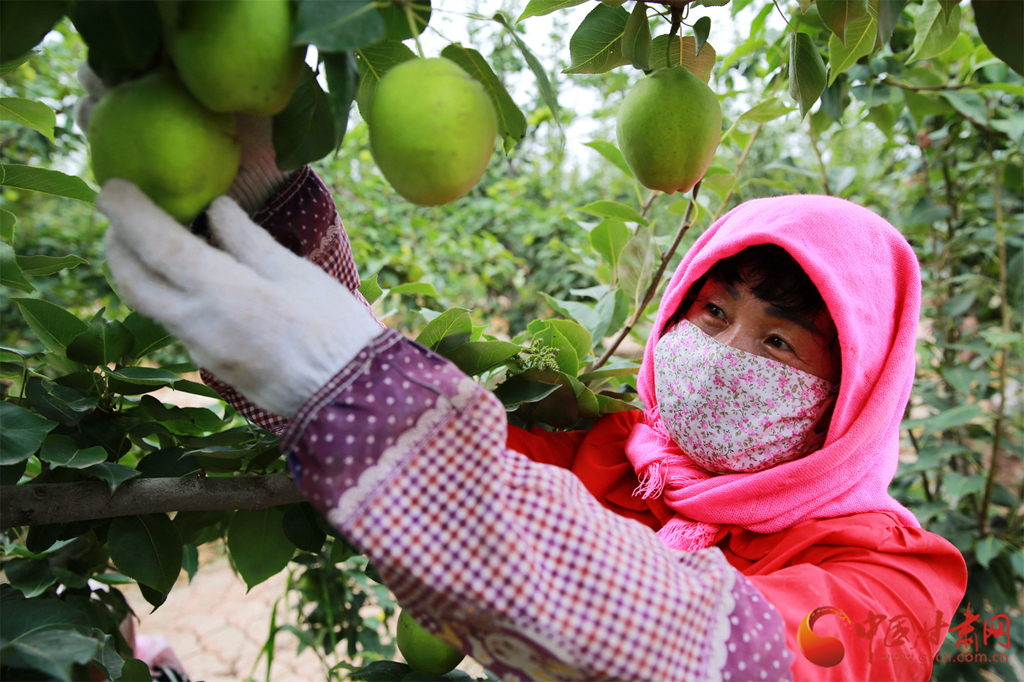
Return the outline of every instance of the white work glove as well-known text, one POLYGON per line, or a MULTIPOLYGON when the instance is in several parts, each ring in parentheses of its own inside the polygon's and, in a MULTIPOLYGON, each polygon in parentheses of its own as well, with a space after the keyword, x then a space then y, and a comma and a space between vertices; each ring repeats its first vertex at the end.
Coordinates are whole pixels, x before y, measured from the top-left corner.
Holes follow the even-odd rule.
MULTIPOLYGON (((226 195, 235 199, 246 212, 251 215, 264 205, 286 183, 292 172, 283 172, 278 169, 272 139, 272 117, 264 117, 236 114, 236 135, 240 148, 240 163, 238 172, 226 195)), ((80 65, 77 75, 86 95, 77 102, 74 111, 74 119, 83 133, 88 133, 88 123, 94 107, 110 89, 103 82, 86 61, 80 65)))
POLYGON ((280 416, 292 417, 310 396, 353 359, 354 355, 383 330, 369 311, 350 291, 313 264, 297 256, 279 244, 227 197, 217 198, 209 208, 209 226, 220 250, 189 232, 147 198, 133 183, 113 178, 104 185, 96 204, 111 222, 106 238, 107 260, 125 301, 160 322, 189 348, 196 362, 241 392, 253 403, 280 416))

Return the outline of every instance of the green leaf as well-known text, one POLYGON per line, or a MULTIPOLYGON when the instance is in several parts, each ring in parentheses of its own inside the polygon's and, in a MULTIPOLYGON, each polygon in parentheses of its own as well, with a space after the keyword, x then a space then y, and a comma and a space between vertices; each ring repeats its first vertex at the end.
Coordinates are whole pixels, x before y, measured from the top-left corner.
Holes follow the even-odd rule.
POLYGON ((611 218, 638 223, 646 227, 650 224, 642 215, 633 208, 618 202, 606 200, 599 200, 573 210, 595 215, 600 217, 611 218))
POLYGON ((698 53, 695 38, 691 36, 680 36, 667 48, 669 41, 669 35, 658 35, 653 41, 651 62, 650 66, 652 70, 669 66, 682 65, 704 81, 708 83, 717 58, 716 52, 710 43, 704 43, 698 53), (666 58, 666 48, 669 53, 666 58))
POLYGON ((396 65, 415 58, 415 54, 410 48, 400 41, 384 40, 360 49, 357 53, 360 75, 360 80, 356 100, 361 115, 364 120, 368 120, 375 90, 380 81, 387 72, 396 65))
POLYGON ((39 456, 41 460, 56 466, 62 466, 75 469, 83 469, 105 461, 107 457, 107 451, 102 446, 95 446, 81 450, 69 436, 52 434, 46 437, 41 446, 39 456))
POLYGON ((359 88, 360 81, 359 66, 352 51, 337 53, 327 53, 322 55, 328 90, 328 95, 334 120, 336 144, 340 147, 347 131, 351 108, 359 88))
POLYGON ((289 541, 297 548, 304 551, 316 553, 320 552, 326 540, 326 532, 317 524, 316 513, 309 503, 300 503, 289 506, 282 519, 282 528, 289 541))
POLYGON ((161 37, 161 19, 157 4, 151 0, 140 2, 123 2, 119 0, 91 0, 75 3, 71 17, 75 27, 89 47, 88 62, 93 71, 107 84, 112 86, 124 81, 136 78, 156 67, 160 58, 162 44, 161 37))
POLYGON ((0 97, 0 120, 13 122, 24 127, 37 131, 53 143, 54 139, 55 115, 53 110, 48 106, 40 102, 23 98, 13 97, 0 97))
POLYGON ((598 5, 581 22, 570 39, 570 49, 571 65, 563 73, 575 74, 590 73, 604 73, 614 68, 628 64, 621 47, 621 40, 630 14, 624 9, 598 5))
POLYGON ((17 256, 17 262, 24 274, 31 276, 43 276, 57 273, 66 269, 72 269, 81 264, 88 264, 87 260, 75 255, 68 255, 61 257, 56 257, 41 255, 34 256, 17 256))
POLYGON ((404 6, 392 0, 383 6, 377 3, 377 8, 386 28, 386 36, 388 40, 395 40, 399 41, 413 38, 405 8, 410 8, 414 13, 414 21, 417 35, 421 34, 427 29, 432 12, 430 0, 415 0, 404 6))
POLYGON ((591 245, 611 268, 613 273, 617 272, 620 256, 622 252, 632 235, 632 231, 626 226, 623 220, 612 218, 605 218, 599 225, 592 229, 589 236, 591 245))
MULTIPOLYGON (((776 97, 772 97, 758 103, 741 115, 737 120, 749 120, 758 123, 766 123, 781 117, 794 110, 776 97)), ((824 81, 824 66, 822 62, 822 72, 821 72, 822 84, 824 81)), ((791 88, 792 86, 792 75, 791 77, 791 88)), ((820 63, 820 54, 818 58, 820 63)))
POLYGON ((164 327, 154 320, 137 312, 132 311, 125 319, 123 325, 133 336, 134 342, 129 354, 132 359, 138 359, 146 356, 153 352, 174 342, 173 338, 164 327))
POLYGON ((371 278, 361 280, 358 291, 371 305, 383 295, 383 291, 377 282, 378 275, 374 274, 371 278))
POLYGON ((62 308, 53 304, 40 299, 20 298, 12 298, 19 308, 27 324, 42 344, 49 350, 60 355, 64 355, 68 344, 72 342, 74 338, 88 329, 87 324, 62 308))
POLYGON ((5 653, 17 655, 21 662, 52 676, 57 680, 68 681, 72 680, 72 673, 74 664, 83 665, 91 661, 99 645, 96 640, 71 630, 49 629, 25 635, 6 643, 5 653))
MULTIPOLYGON (((31 59, 36 53, 30 50, 16 58, 0 63, 0 76, 4 76, 16 70, 22 65, 31 59)), ((2 13, 2 8, 0 8, 0 13, 2 13)), ((2 26, 0 26, 0 30, 2 30, 2 26)))
POLYGON ((538 89, 545 103, 548 107, 556 121, 559 119, 559 108, 556 96, 545 69, 503 14, 499 12, 494 15, 493 19, 504 26, 508 31, 522 54, 528 66, 533 73, 537 81, 538 89))
POLYGON ((865 16, 852 21, 847 28, 845 44, 834 35, 829 40, 829 64, 830 68, 829 85, 833 83, 839 74, 851 67, 861 58, 871 53, 875 45, 876 33, 876 22, 871 16, 865 16))
POLYGON ((469 376, 476 376, 496 367, 516 356, 525 349, 517 344, 501 341, 469 341, 445 353, 445 357, 459 367, 461 371, 469 376))
POLYGON ((868 0, 817 0, 818 13, 822 21, 839 40, 842 45, 846 43, 849 25, 855 20, 868 15, 868 0))
MULTIPOLYGON (((546 320, 548 326, 559 333, 573 348, 580 361, 587 357, 593 344, 593 340, 590 332, 582 325, 576 322, 569 320, 546 320)), ((575 376, 577 372, 567 373, 575 376)))
POLYGON ((49 562, 45 559, 14 558, 4 565, 4 573, 11 586, 22 592, 26 598, 32 598, 41 594, 57 580, 50 569, 49 562))
POLYGON ((8 242, 9 243, 13 241, 14 235, 14 229, 17 222, 17 219, 15 215, 5 209, 0 209, 0 238, 8 242))
POLYGON ((580 382, 589 382, 606 379, 617 376, 621 376, 636 375, 640 368, 639 364, 625 367, 614 367, 610 368, 604 367, 594 371, 581 374, 577 377, 580 382))
POLYGON ((148 663, 135 658, 125 660, 120 675, 115 682, 152 682, 152 678, 148 663))
POLYGON ((451 350, 469 341, 472 333, 472 324, 470 315, 468 310, 461 308, 451 308, 429 322, 416 338, 417 342, 426 347, 441 353, 451 350))
POLYGON ((273 117, 273 140, 278 168, 282 170, 293 170, 324 157, 336 148, 335 125, 329 98, 317 81, 315 72, 307 66, 303 66, 303 75, 287 106, 273 117))
POLYGON ((228 539, 227 546, 234 564, 249 589, 273 576, 285 568, 295 552, 295 547, 288 539, 283 529, 284 512, 279 507, 270 507, 259 511, 237 510, 233 516, 228 529, 228 539))
POLYGON ((58 425, 54 422, 43 418, 8 401, 0 401, 0 422, 4 426, 0 431, 0 465, 12 465, 27 459, 37 451, 49 432, 58 425))
POLYGON ((793 33, 790 45, 790 59, 789 63, 790 75, 789 92, 799 105, 802 119, 823 92, 826 84, 826 72, 824 63, 812 37, 806 33, 793 33))
POLYGON ((991 561, 1001 553, 1006 546, 1005 542, 993 535, 989 535, 976 543, 974 550, 975 556, 979 563, 987 569, 991 561))
POLYGON ((604 141, 596 140, 584 144, 594 149, 606 159, 625 173, 628 177, 633 178, 634 176, 632 172, 618 148, 614 144, 604 141))
POLYGON ((433 284, 426 282, 409 282, 394 287, 388 291, 391 294, 423 295, 436 298, 440 297, 433 284))
MULTIPOLYGON (((499 133, 508 143, 517 144, 526 136, 526 118, 482 55, 477 50, 465 47, 458 43, 453 43, 442 49, 441 56, 454 62, 484 86, 490 98, 497 116, 499 133)), ((505 144, 506 151, 510 148, 509 144, 505 144)))
POLYGON ((920 11, 915 18, 915 34, 912 54, 907 58, 906 63, 921 59, 929 59, 944 52, 954 44, 960 31, 961 13, 959 6, 954 7, 951 19, 947 21, 942 16, 942 7, 937 0, 926 0, 920 11))
POLYGON ((66 348, 67 357, 72 360, 90 366, 106 365, 117 362, 131 351, 134 345, 134 337, 124 324, 118 321, 101 321, 91 324, 87 330, 75 338, 66 348))
POLYGON ((130 384, 160 387, 173 385, 181 379, 175 374, 163 369, 143 367, 125 367, 117 370, 101 367, 101 371, 108 376, 130 384))
POLYGON ((909 0, 887 0, 878 4, 877 18, 878 24, 878 37, 880 42, 883 46, 888 45, 891 40, 893 33, 901 15, 909 0))
POLYGON ((1024 4, 1017 2, 994 2, 990 0, 972 0, 971 4, 978 32, 983 42, 995 56, 1002 60, 1019 75, 1024 75, 1024 52, 1020 49, 1024 41, 1024 4))
POLYGON ((600 324, 600 320, 595 310, 595 308, 587 304, 578 302, 556 299, 542 291, 541 294, 558 314, 578 322, 589 329, 592 329, 600 324))
POLYGON ((45 36, 64 15, 68 3, 64 0, 34 0, 30 2, 0 2, 0 63, 6 63, 21 56, 40 43, 45 36))
POLYGON ((711 18, 706 16, 700 18, 694 23, 693 28, 695 43, 695 50, 698 54, 705 44, 709 35, 711 26, 711 18))
POLYGON ((298 3, 298 9, 293 30, 293 45, 313 44, 322 52, 329 53, 357 49, 381 40, 385 35, 385 24, 371 0, 348 0, 344 2, 324 2, 320 0, 304 0, 298 3))
POLYGON ((11 245, 6 242, 0 242, 0 284, 16 289, 25 293, 31 293, 35 291, 34 286, 25 278, 24 274, 17 261, 17 257, 11 245))
POLYGON ((111 560, 120 572, 134 579, 139 583, 166 595, 172 588, 181 570, 182 558, 182 543, 175 525, 164 513, 113 518, 108 530, 107 541, 111 560))
POLYGON ((901 429, 911 429, 923 427, 925 435, 932 433, 936 433, 968 423, 984 414, 984 409, 976 404, 961 405, 926 418, 905 420, 901 424, 901 429))
POLYGON ((653 275, 655 267, 655 250, 656 246, 653 240, 651 230, 648 228, 633 236, 622 251, 619 262, 618 276, 622 289, 634 300, 634 305, 638 305, 653 275))
POLYGON ((546 15, 557 10, 569 8, 582 4, 588 0, 530 0, 522 13, 516 21, 517 24, 530 17, 546 15))
POLYGON ((965 117, 979 124, 985 125, 989 123, 988 109, 985 100, 978 93, 955 91, 943 91, 939 94, 958 112, 965 117))
POLYGON ((74 199, 90 204, 94 203, 97 192, 93 190, 79 177, 67 175, 58 171, 23 165, 13 164, 2 164, 0 168, 0 185, 17 189, 28 190, 46 194, 74 199))
POLYGON ((173 386, 174 390, 217 400, 223 400, 223 398, 212 388, 204 384, 181 379, 175 382, 173 386))
POLYGON ((82 469, 82 472, 107 482, 110 489, 112 495, 120 485, 125 481, 141 475, 141 472, 131 467, 119 464, 107 462, 101 462, 82 469))
POLYGON ((561 384, 553 384, 524 378, 520 376, 510 378, 495 388, 493 392, 502 403, 507 411, 513 411, 523 404, 537 402, 545 398, 561 388, 561 384))
POLYGON ((98 397, 88 395, 75 388, 55 384, 47 380, 36 377, 31 377, 28 382, 26 388, 26 397, 33 408, 42 416, 65 426, 75 426, 98 405, 98 397))
POLYGON ((637 69, 645 70, 649 69, 649 65, 652 46, 652 36, 645 2, 637 1, 626 25, 621 43, 624 58, 637 69))

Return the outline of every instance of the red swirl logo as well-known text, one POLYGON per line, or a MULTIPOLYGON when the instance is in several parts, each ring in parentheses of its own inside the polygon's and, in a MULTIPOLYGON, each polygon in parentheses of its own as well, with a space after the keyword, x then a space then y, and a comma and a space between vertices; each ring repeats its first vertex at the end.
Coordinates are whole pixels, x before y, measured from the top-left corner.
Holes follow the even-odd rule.
POLYGON ((822 637, 813 632, 814 625, 822 616, 833 615, 841 622, 849 626, 850 620, 843 611, 836 607, 827 606, 818 608, 808 613, 798 626, 797 641, 801 651, 806 658, 814 664, 823 667, 832 667, 839 664, 843 660, 845 653, 845 649, 841 641, 834 637, 822 637))

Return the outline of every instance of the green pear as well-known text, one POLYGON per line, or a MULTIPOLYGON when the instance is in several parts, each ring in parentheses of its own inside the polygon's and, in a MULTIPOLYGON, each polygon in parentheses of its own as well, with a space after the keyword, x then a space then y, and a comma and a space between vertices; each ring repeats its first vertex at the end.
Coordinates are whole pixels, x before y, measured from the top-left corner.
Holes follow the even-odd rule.
POLYGON ((234 115, 212 112, 201 105, 171 73, 155 72, 141 79, 124 83, 107 93, 93 109, 88 125, 92 169, 98 184, 115 177, 132 181, 158 205, 180 222, 188 224, 216 197, 225 193, 232 183, 239 166, 240 151, 235 136, 234 115))
POLYGON ((305 48, 291 45, 292 15, 288 0, 163 0, 160 6, 165 28, 166 41, 173 61, 184 84, 205 107, 217 112, 237 112, 261 116, 274 115, 286 106, 300 78, 305 48))
POLYGON ((435 675, 443 675, 454 669, 464 658, 464 654, 430 633, 412 618, 404 609, 399 616, 397 627, 397 646, 408 664, 415 670, 435 675))
POLYGON ((497 131, 497 119, 490 99, 483 86, 452 61, 440 58, 407 60, 388 71, 377 86, 367 120, 372 156, 387 180, 401 196, 413 203, 425 206, 441 205, 462 197, 479 181, 493 152, 497 131))
POLYGON ((721 137, 721 107, 715 94, 705 83, 682 65, 657 70, 637 83, 629 92, 620 106, 617 117, 617 138, 620 151, 639 182, 646 187, 670 194, 689 191, 704 175, 713 158, 721 137))

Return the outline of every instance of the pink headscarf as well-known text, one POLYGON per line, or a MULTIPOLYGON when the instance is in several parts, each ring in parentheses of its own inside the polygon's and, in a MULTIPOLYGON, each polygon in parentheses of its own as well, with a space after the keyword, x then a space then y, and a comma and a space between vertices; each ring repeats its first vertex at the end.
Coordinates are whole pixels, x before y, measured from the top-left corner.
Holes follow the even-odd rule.
POLYGON ((912 387, 915 371, 915 346, 921 294, 918 260, 904 237, 886 221, 865 208, 841 199, 813 194, 752 200, 740 205, 710 227, 688 252, 666 288, 638 377, 638 390, 649 410, 628 439, 625 452, 642 480, 641 494, 661 498, 671 516, 658 534, 669 547, 694 550, 712 544, 719 525, 737 525, 761 533, 778 532, 804 520, 871 511, 891 511, 910 526, 919 527, 916 517, 886 492, 898 465, 899 427, 912 387), (768 243, 779 245, 795 258, 819 290, 837 327, 842 359, 842 379, 825 446, 810 455, 760 472, 713 475, 692 462, 670 439, 659 417, 654 378, 654 348, 693 283, 706 273, 713 264, 750 246, 768 243))

